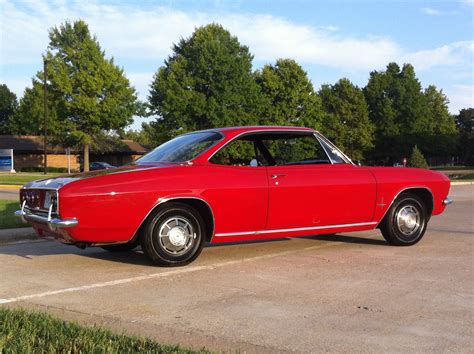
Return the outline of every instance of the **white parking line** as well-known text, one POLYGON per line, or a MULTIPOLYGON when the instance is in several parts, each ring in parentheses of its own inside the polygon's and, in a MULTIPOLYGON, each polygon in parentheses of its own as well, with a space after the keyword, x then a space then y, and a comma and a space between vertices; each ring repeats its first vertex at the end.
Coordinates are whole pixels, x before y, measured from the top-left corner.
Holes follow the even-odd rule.
POLYGON ((10 303, 61 294, 87 290, 91 289, 108 287, 123 284, 140 281, 151 279, 162 278, 170 276, 183 274, 206 270, 211 270, 222 267, 237 264, 264 259, 272 258, 301 252, 310 250, 326 248, 343 244, 343 242, 332 242, 321 245, 313 246, 297 250, 286 251, 259 256, 224 262, 206 266, 194 266, 176 269, 168 271, 133 277, 86 285, 33 294, 4 299, 0 299, 0 304, 10 303))

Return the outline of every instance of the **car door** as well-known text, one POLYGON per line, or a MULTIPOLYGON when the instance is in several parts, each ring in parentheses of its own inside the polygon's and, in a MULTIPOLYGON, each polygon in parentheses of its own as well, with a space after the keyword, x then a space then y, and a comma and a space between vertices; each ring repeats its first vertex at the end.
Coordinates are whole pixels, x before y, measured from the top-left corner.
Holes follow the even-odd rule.
POLYGON ((222 148, 209 159, 210 164, 205 167, 212 181, 212 187, 207 189, 203 195, 212 206, 215 220, 215 236, 250 236, 257 231, 263 230, 266 222, 268 202, 268 183, 266 167, 256 161, 254 144, 251 140, 237 139, 222 148))
POLYGON ((375 205, 376 191, 375 179, 369 171, 354 165, 341 158, 336 163, 328 155, 325 149, 313 134, 289 137, 264 141, 270 153, 274 155, 275 165, 266 167, 269 181, 269 208, 266 229, 271 230, 351 224, 368 222, 372 220, 375 205))

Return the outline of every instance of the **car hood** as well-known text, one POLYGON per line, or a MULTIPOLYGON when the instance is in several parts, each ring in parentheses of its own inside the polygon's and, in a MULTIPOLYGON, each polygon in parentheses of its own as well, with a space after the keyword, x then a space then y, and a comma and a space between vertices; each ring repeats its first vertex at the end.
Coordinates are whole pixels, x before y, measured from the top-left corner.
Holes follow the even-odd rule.
POLYGON ((163 168, 172 166, 175 164, 159 163, 147 165, 133 165, 125 166, 117 168, 100 170, 96 171, 80 173, 49 178, 33 181, 26 184, 21 188, 34 189, 58 189, 65 185, 75 181, 97 177, 113 174, 126 173, 150 169, 163 168))

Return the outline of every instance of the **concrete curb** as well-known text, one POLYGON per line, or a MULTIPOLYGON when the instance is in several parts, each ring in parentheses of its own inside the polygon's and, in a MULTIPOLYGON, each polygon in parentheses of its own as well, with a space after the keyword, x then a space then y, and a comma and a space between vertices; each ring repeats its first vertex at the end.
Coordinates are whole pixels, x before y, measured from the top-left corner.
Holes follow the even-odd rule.
POLYGON ((4 185, 0 184, 0 189, 14 189, 18 190, 23 186, 21 185, 4 185))
POLYGON ((451 184, 451 186, 468 185, 474 185, 474 181, 452 181, 451 184))
POLYGON ((37 236, 32 227, 27 227, 23 228, 1 229, 0 232, 0 244, 10 243, 19 241, 30 240, 35 240, 39 238, 37 236))

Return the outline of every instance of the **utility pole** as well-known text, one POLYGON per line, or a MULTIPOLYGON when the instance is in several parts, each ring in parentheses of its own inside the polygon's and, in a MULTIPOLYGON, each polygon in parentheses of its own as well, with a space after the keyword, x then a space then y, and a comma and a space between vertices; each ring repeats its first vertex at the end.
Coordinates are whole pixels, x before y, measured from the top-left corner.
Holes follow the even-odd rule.
POLYGON ((47 132, 48 116, 48 112, 47 81, 47 60, 44 56, 44 110, 44 142, 43 140, 44 146, 44 174, 47 174, 47 132))

